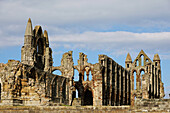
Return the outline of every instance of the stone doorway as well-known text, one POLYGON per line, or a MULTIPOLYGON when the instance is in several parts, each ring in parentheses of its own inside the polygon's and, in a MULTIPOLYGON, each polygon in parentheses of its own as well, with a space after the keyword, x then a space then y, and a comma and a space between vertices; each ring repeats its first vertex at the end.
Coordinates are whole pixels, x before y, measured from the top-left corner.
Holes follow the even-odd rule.
POLYGON ((84 96, 84 105, 93 105, 93 98, 92 91, 91 91, 88 89, 86 89, 84 96))

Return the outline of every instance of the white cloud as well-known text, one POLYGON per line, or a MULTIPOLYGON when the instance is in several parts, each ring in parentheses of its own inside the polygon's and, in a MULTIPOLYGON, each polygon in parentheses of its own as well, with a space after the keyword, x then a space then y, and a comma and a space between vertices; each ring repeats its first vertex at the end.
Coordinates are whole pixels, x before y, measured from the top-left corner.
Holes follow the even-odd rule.
POLYGON ((87 0, 83 1, 75 0, 66 0, 62 1, 56 0, 51 0, 47 2, 38 0, 28 0, 30 1, 16 0, 15 2, 8 0, 1 0, 0 3, 0 12, 1 16, 0 20, 6 23, 13 22, 18 22, 16 23, 24 22, 28 17, 32 17, 34 21, 53 25, 57 25, 76 24, 76 25, 83 24, 93 25, 110 24, 114 25, 115 24, 124 24, 128 25, 147 26, 162 25, 169 26, 170 24, 169 20, 170 18, 170 14, 169 10, 170 10, 169 4, 170 6, 170 1, 168 0, 144 0, 140 1, 132 0, 124 1, 126 0, 87 0))
POLYGON ((139 48, 150 49, 154 49, 163 50, 168 48, 169 46, 170 36, 170 32, 149 33, 135 33, 129 32, 120 31, 116 32, 86 32, 78 34, 72 34, 58 35, 52 36, 50 37, 50 41, 53 43, 67 43, 75 45, 84 44, 85 44, 87 48, 92 49, 92 48, 99 49, 105 48, 107 49, 111 47, 114 48, 126 48, 131 49, 135 48, 135 49, 139 48))

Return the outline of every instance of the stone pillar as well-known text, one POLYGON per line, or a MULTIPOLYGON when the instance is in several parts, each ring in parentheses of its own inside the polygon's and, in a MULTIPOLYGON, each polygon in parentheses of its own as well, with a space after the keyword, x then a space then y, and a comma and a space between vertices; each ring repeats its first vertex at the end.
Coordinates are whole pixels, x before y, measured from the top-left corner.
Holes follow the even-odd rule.
POLYGON ((82 75, 82 81, 84 81, 84 70, 81 75, 82 75))
POLYGON ((112 63, 112 87, 111 100, 111 105, 114 106, 115 104, 114 105, 115 101, 115 95, 116 97, 115 92, 115 64, 113 60, 112 63))
POLYGON ((153 95, 154 93, 154 99, 156 95, 156 78, 155 71, 156 71, 154 67, 154 91, 153 95))
POLYGON ((57 92, 56 97, 59 97, 59 94, 58 96, 59 92, 59 85, 58 84, 59 82, 57 78, 56 87, 56 94, 57 92))
POLYGON ((111 62, 109 68, 110 66, 110 74, 109 72, 110 80, 110 89, 109 100, 109 104, 107 105, 111 106, 111 102, 112 98, 111 100, 112 94, 112 86, 113 82, 112 84, 113 80, 112 82, 113 73, 111 72, 113 72, 113 68, 111 67, 113 67, 112 60, 109 62, 111 62))
POLYGON ((125 80, 126 82, 125 77, 125 70, 123 68, 123 104, 124 106, 126 102, 125 101, 125 96, 127 92, 126 93, 125 86, 125 80))
POLYGON ((158 69, 156 73, 157 73, 157 98, 159 98, 159 76, 158 69))
POLYGON ((114 91, 114 95, 115 93, 114 98, 114 106, 118 105, 117 104, 117 97, 118 99, 117 94, 117 89, 118 91, 117 86, 117 77, 118 77, 117 73, 118 69, 117 71, 118 67, 117 69, 117 64, 115 64, 115 81, 114 85, 115 83, 114 91))
POLYGON ((73 92, 73 87, 72 89, 73 85, 73 81, 72 83, 73 80, 71 79, 73 78, 69 79, 69 105, 71 105, 73 92))
POLYGON ((107 71, 108 66, 107 68, 108 62, 108 58, 105 58, 105 67, 104 80, 105 87, 104 92, 104 105, 107 105, 107 75, 108 77, 107 73, 108 69, 107 71))
POLYGON ((87 81, 89 81, 89 73, 85 74, 87 75, 87 81))
POLYGON ((130 103, 129 99, 130 101, 130 94, 129 96, 130 92, 130 84, 129 86, 130 82, 130 72, 128 72, 127 75, 127 102, 128 106, 130 103))
POLYGON ((157 88, 158 83, 156 82, 158 82, 157 77, 158 77, 157 72, 157 68, 155 68, 155 98, 157 98, 157 93, 158 95, 157 90, 158 86, 157 88))
POLYGON ((49 71, 50 69, 50 53, 49 55, 50 51, 50 48, 48 47, 46 48, 45 57, 45 66, 44 71, 49 71))
POLYGON ((62 86, 60 89, 60 93, 59 91, 60 95, 60 103, 64 103, 62 101, 63 94, 62 96, 62 86))
POLYGON ((160 81, 159 74, 159 70, 158 72, 158 79, 157 77, 158 81, 158 91, 157 89, 158 94, 158 98, 160 98, 160 81))
POLYGON ((139 92, 141 88, 140 83, 141 80, 140 75, 139 73, 136 73, 136 88, 137 92, 139 92))
POLYGON ((101 74, 97 73, 92 75, 94 75, 94 84, 93 97, 93 106, 102 106, 102 99, 103 101, 102 97, 103 99, 102 94, 102 74, 100 73, 101 74))
POLYGON ((151 67, 150 80, 150 89, 151 87, 150 91, 151 89, 150 93, 150 97, 153 98, 153 73, 152 64, 151 66, 150 69, 151 67))
POLYGON ((121 73, 122 75, 121 71, 121 67, 119 65, 119 105, 121 105, 121 86, 122 88, 121 83, 121 73))
MULTIPOLYGON (((130 76, 131 89, 130 98, 130 102, 131 106, 134 106, 134 101, 135 97, 134 92, 135 92, 134 87, 134 75, 133 72, 130 76)), ((136 71, 136 73, 137 73, 137 72, 136 71)))

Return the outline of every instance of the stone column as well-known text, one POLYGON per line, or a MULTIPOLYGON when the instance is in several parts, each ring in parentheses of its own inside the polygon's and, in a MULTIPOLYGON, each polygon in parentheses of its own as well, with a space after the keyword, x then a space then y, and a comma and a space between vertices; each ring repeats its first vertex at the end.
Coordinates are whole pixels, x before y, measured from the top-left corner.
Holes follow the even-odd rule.
POLYGON ((59 89, 58 80, 57 78, 56 89, 56 94, 57 92, 56 97, 59 97, 59 89))
POLYGON ((103 99, 102 94, 102 84, 103 86, 102 79, 102 74, 100 73, 96 73, 92 75, 94 75, 94 84, 93 97, 93 106, 102 106, 102 99, 103 101, 102 97, 103 99))
POLYGON ((129 96, 130 90, 130 85, 129 87, 130 81, 130 72, 128 72, 127 75, 127 103, 129 106, 130 100, 129 102, 130 98, 130 94, 129 96))
POLYGON ((155 98, 157 98, 157 93, 158 95, 157 90, 158 86, 157 88, 158 83, 156 82, 158 82, 157 77, 158 77, 157 72, 157 68, 155 68, 155 98))
POLYGON ((157 79, 156 77, 157 81, 157 98, 159 98, 159 76, 158 69, 156 73, 157 73, 157 79))
POLYGON ((108 64, 108 58, 105 58, 105 67, 104 80, 105 87, 104 92, 104 105, 107 105, 107 76, 110 76, 108 75, 107 74, 108 69, 107 71, 108 68, 107 66, 108 64))
POLYGON ((69 79, 69 104, 70 106, 72 101, 73 89, 72 88, 73 84, 72 79, 69 79))
POLYGON ((117 64, 115 64, 115 81, 114 85, 115 83, 114 91, 114 95, 115 93, 114 98, 114 106, 118 105, 116 104, 117 102, 117 89, 118 91, 117 86, 117 75, 118 77, 117 72, 117 64))
POLYGON ((121 73, 122 75, 121 71, 121 67, 119 65, 119 105, 121 105, 121 86, 122 88, 121 83, 121 73))
POLYGON ((135 92, 134 87, 134 74, 132 74, 134 73, 130 74, 130 81, 131 85, 130 83, 131 87, 130 98, 130 103, 133 107, 134 105, 134 97, 135 99, 134 94, 134 90, 135 92))
POLYGON ((151 69, 150 78, 150 84, 151 88, 150 86, 151 89, 149 90, 151 90, 150 93, 151 93, 150 96, 152 99, 153 97, 153 71, 152 64, 150 68, 151 68, 150 71, 151 69))
POLYGON ((84 72, 83 70, 81 76, 82 74, 82 81, 84 81, 84 72))
POLYGON ((156 69, 154 67, 154 94, 153 92, 154 95, 154 99, 156 96, 156 69))
POLYGON ((125 70, 123 68, 123 105, 125 105, 125 96, 127 92, 126 93, 125 86, 125 70))
POLYGON ((87 75, 87 81, 89 81, 89 73, 85 74, 87 75))
POLYGON ((109 100, 109 104, 111 107, 111 101, 112 99, 111 100, 112 94, 112 84, 113 80, 112 82, 113 72, 112 74, 113 70, 112 66, 113 68, 112 61, 111 59, 110 63, 111 61, 110 66, 110 74, 109 72, 110 80, 110 89, 109 100))
POLYGON ((139 92, 141 88, 140 83, 141 80, 139 72, 137 73, 136 74, 136 86, 137 92, 139 92))

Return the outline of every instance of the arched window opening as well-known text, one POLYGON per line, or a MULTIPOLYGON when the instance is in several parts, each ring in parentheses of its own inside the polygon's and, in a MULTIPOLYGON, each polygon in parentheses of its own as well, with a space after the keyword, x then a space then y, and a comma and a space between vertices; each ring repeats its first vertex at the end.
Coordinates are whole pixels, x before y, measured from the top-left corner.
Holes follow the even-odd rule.
POLYGON ((44 47, 42 38, 39 38, 37 42, 37 53, 36 62, 37 60, 36 67, 37 67, 41 69, 44 69, 44 63, 43 65, 44 61, 43 57, 44 53, 44 47))
POLYGON ((85 70, 84 73, 84 81, 87 81, 87 75, 85 70))
POLYGON ((62 75, 61 71, 60 70, 56 70, 52 72, 53 74, 58 75, 62 75))
POLYGON ((44 48, 43 44, 43 40, 40 38, 37 42, 37 53, 41 55, 45 54, 44 53, 44 49, 43 46, 44 48))
POLYGON ((139 66, 139 62, 140 61, 136 60, 136 66, 139 66))
POLYGON ((148 58, 147 60, 146 58, 146 62, 149 62, 148 58))
POLYGON ((76 88, 76 98, 78 98, 78 90, 76 88))
POLYGON ((93 105, 93 98, 92 91, 87 88, 84 94, 84 105, 93 105))
POLYGON ((133 72, 134 80, 134 90, 136 90, 136 71, 133 72))
POLYGON ((158 98, 160 98, 160 78, 161 80, 160 76, 161 78, 161 73, 159 69, 158 72, 158 98))
POLYGON ((157 66, 157 62, 155 62, 155 66, 157 66))
POLYGON ((144 66, 144 57, 145 56, 141 55, 141 66, 144 66))
POLYGON ((72 80, 76 81, 79 81, 79 74, 78 70, 74 69, 74 79, 72 80))
POLYGON ((141 81, 141 90, 142 88, 142 77, 145 73, 143 69, 140 73, 141 81))
POLYGON ((89 81, 93 80, 92 79, 92 75, 90 70, 89 75, 89 81))

